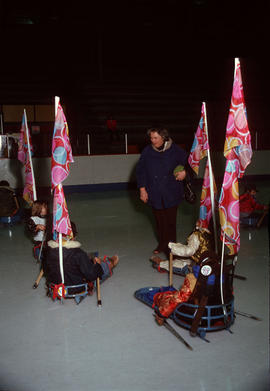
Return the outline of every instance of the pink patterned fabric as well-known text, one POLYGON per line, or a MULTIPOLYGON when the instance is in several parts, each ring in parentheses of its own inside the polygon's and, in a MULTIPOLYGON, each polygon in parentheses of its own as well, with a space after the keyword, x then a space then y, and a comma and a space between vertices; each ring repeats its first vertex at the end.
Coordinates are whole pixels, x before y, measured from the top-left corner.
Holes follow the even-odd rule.
MULTIPOLYGON (((205 105, 203 102, 201 110, 201 115, 199 123, 191 150, 190 155, 188 159, 189 164, 198 176, 200 162, 207 154, 209 150, 209 146, 206 125, 206 112, 205 105)), ((200 214, 198 223, 204 228, 208 228, 210 220, 212 216, 212 208, 210 187, 209 166, 208 159, 207 161, 205 170, 200 203, 200 214)), ((214 191, 216 194, 216 187, 213 174, 212 174, 214 191)))
MULTIPOLYGON (((34 195, 33 188, 34 182, 30 162, 30 157, 28 148, 27 135, 27 120, 24 112, 23 116, 20 133, 20 137, 18 147, 18 160, 24 164, 25 178, 25 186, 23 192, 23 198, 31 205, 34 200, 34 195)), ((30 149, 31 157, 33 153, 33 147, 31 142, 31 138, 29 132, 28 133, 30 149)))
POLYGON ((70 144, 68 127, 64 113, 62 108, 59 103, 55 120, 52 147, 51 176, 52 188, 54 188, 59 184, 63 182, 69 174, 69 163, 74 161, 73 159, 71 146, 70 144))
POLYGON ((69 163, 73 161, 72 151, 69 138, 67 122, 61 105, 59 103, 58 107, 55 122, 52 145, 51 179, 52 183, 52 188, 54 189, 53 212, 53 227, 54 239, 56 239, 56 232, 61 233, 71 238, 73 237, 69 215, 62 185, 63 182, 69 174, 69 163))
POLYGON ((197 129, 191 150, 188 160, 190 166, 195 172, 198 176, 199 166, 200 160, 202 160, 207 154, 207 150, 209 149, 208 140, 206 129, 206 119, 205 106, 206 105, 202 104, 200 121, 197 129))
POLYGON ((243 90, 240 63, 238 59, 235 59, 235 70, 233 87, 230 110, 226 130, 226 137, 224 149, 224 155, 227 159, 223 182, 219 202, 219 210, 221 229, 221 241, 225 233, 225 243, 229 250, 230 255, 238 253, 240 246, 239 211, 239 191, 238 178, 242 177, 247 166, 250 162, 252 157, 251 138, 248 126, 246 112, 243 90))
MULTIPOLYGON (((209 164, 208 159, 206 164, 204 176, 200 202, 200 207, 199 226, 203 228, 208 228, 210 220, 212 216, 212 207, 211 196, 210 185, 209 168, 209 164)), ((216 197, 217 191, 215 181, 213 176, 214 197, 216 197)))
POLYGON ((60 185, 55 188, 54 192, 53 207, 53 232, 57 232, 67 236, 71 238, 73 237, 73 233, 72 231, 71 224, 68 211, 66 202, 63 189, 61 185, 60 185))

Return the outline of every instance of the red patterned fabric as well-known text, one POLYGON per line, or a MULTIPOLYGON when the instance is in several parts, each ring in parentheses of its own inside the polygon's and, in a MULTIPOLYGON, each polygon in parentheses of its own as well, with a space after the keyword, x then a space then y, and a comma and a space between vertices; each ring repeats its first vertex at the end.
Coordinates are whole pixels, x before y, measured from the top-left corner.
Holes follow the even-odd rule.
POLYGON ((183 285, 179 291, 171 291, 163 292, 155 294, 153 301, 153 309, 156 305, 161 315, 165 317, 169 317, 173 312, 177 306, 180 303, 188 301, 188 300, 192 293, 191 284, 190 286, 190 281, 187 276, 184 281, 183 285))
POLYGON ((201 115, 198 127, 195 136, 191 150, 188 160, 190 166, 195 172, 198 176, 199 166, 200 160, 202 160, 206 155, 207 157, 207 152, 209 148, 208 139, 206 128, 206 118, 205 105, 203 102, 201 110, 201 115))
POLYGON ((53 135, 52 148, 51 173, 51 180, 53 189, 64 181, 69 174, 69 163, 74 162, 72 154, 71 144, 70 144, 68 127, 64 113, 62 108, 60 104, 59 104, 57 109, 57 113, 55 119, 54 131, 53 135))
POLYGON ((56 187, 54 191, 53 208, 53 232, 57 232, 67 236, 71 238, 73 237, 73 233, 70 220, 66 202, 63 189, 61 185, 56 187))
POLYGON ((226 130, 226 137, 224 149, 224 155, 227 159, 223 182, 219 202, 219 210, 221 229, 221 241, 225 237, 225 243, 229 250, 230 256, 238 253, 240 246, 239 208, 239 190, 238 179, 242 177, 247 166, 250 163, 252 155, 251 140, 247 119, 246 112, 239 59, 235 59, 235 70, 233 87, 230 110, 226 130))
POLYGON ((60 104, 58 104, 57 112, 55 122, 52 145, 51 175, 52 189, 54 189, 53 212, 53 227, 54 239, 56 239, 56 232, 60 233, 72 238, 73 234, 64 193, 62 186, 62 183, 69 174, 69 163, 73 161, 72 151, 70 143, 67 122, 62 108, 60 104))
MULTIPOLYGON (((208 228, 210 220, 212 216, 212 212, 211 191, 210 185, 209 166, 209 162, 207 159, 204 176, 200 202, 200 213, 198 223, 200 227, 204 228, 208 228)), ((214 198, 216 197, 217 191, 216 185, 213 174, 212 173, 213 182, 214 198)))
MULTIPOLYGON (((207 156, 209 151, 209 147, 207 130, 206 109, 204 101, 201 110, 201 115, 199 123, 191 150, 188 160, 189 164, 198 176, 200 160, 207 156)), ((209 161, 207 159, 202 190, 201 194, 199 222, 201 227, 208 228, 212 213, 211 189, 210 182, 212 177, 214 194, 215 196, 216 192, 216 185, 214 179, 213 172, 210 179, 209 161)))
POLYGON ((35 183, 33 174, 30 162, 30 157, 33 153, 33 148, 29 131, 27 123, 26 113, 24 112, 21 125, 20 136, 18 147, 18 160, 24 164, 25 178, 25 186, 23 192, 23 198, 31 205, 35 199, 34 192, 35 183), (29 141, 29 149, 28 146, 28 139, 29 141))

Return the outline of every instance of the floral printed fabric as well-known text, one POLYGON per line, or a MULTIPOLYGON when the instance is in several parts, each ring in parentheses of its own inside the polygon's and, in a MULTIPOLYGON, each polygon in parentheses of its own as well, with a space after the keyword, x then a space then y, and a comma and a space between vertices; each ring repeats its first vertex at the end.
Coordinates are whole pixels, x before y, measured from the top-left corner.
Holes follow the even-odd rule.
POLYGON ((199 166, 200 160, 202 160, 206 155, 207 157, 207 152, 209 148, 208 142, 208 138, 206 130, 206 120, 205 105, 203 102, 201 110, 201 115, 199 123, 194 139, 190 154, 188 160, 188 162, 190 166, 195 172, 198 176, 199 166))
MULTIPOLYGON (((200 202, 200 208, 199 221, 198 223, 200 227, 204 228, 208 228, 210 220, 212 216, 212 205, 211 196, 210 185, 209 166, 209 162, 208 159, 206 164, 204 176, 200 202)), ((213 183, 214 197, 216 197, 217 190, 213 174, 212 175, 213 179, 213 183)))
POLYGON ((62 186, 62 183, 69 174, 69 163, 73 161, 72 151, 69 138, 67 122, 61 105, 59 103, 58 107, 55 122, 52 145, 52 153, 51 174, 52 188, 54 189, 53 212, 53 227, 54 237, 56 240, 56 232, 60 233, 73 238, 73 234, 64 193, 62 186))
POLYGON ((235 70, 233 87, 230 110, 226 130, 226 137, 224 149, 224 155, 227 159, 223 182, 219 202, 219 210, 221 229, 221 241, 225 234, 225 243, 229 250, 230 255, 238 253, 240 246, 239 211, 239 191, 238 178, 242 177, 247 166, 250 162, 252 157, 251 138, 248 126, 243 90, 241 72, 239 59, 235 59, 235 70))
POLYGON ((51 176, 52 187, 53 189, 59 184, 63 182, 69 174, 69 163, 74 162, 69 138, 69 134, 68 127, 64 113, 62 108, 59 103, 55 120, 52 147, 51 176))
POLYGON ((27 121, 25 112, 24 112, 22 120, 21 128, 20 133, 20 138, 18 146, 18 160, 24 164, 25 178, 25 186, 23 192, 23 199, 31 205, 34 200, 34 193, 33 188, 34 184, 34 180, 31 168, 29 152, 32 157, 33 153, 33 148, 30 135, 28 131, 27 121), (28 133, 30 152, 28 149, 27 131, 28 133))

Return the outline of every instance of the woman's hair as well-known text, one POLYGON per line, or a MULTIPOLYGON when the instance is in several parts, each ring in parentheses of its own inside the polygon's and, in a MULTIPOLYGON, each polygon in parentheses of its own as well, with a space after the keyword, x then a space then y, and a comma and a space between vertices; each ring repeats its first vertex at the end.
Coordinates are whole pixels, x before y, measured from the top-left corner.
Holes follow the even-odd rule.
POLYGON ((152 132, 156 132, 157 133, 162 137, 164 141, 168 141, 170 137, 169 134, 168 130, 166 128, 162 127, 152 127, 147 130, 147 136, 150 137, 152 132))
POLYGON ((34 200, 32 207, 32 216, 39 216, 41 213, 42 207, 46 207, 44 208, 48 209, 48 205, 47 202, 43 201, 37 201, 39 200, 35 201, 34 200))

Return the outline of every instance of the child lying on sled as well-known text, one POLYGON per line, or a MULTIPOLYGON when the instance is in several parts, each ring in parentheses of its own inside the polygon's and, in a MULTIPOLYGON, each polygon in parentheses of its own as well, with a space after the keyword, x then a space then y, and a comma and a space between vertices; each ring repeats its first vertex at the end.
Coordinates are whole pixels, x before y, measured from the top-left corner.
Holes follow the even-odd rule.
MULTIPOLYGON (((154 293, 152 306, 155 310, 155 318, 159 325, 163 324, 165 318, 170 317, 178 305, 185 302, 201 306, 202 300, 206 303, 217 305, 220 301, 220 262, 218 257, 214 252, 206 251, 201 254, 199 261, 194 264, 191 272, 187 274, 181 287, 178 291, 172 289, 164 291, 159 289, 154 293)), ((231 271, 232 265, 229 264, 224 267, 222 280, 223 288, 224 300, 231 300, 233 294, 232 289, 231 271)))

